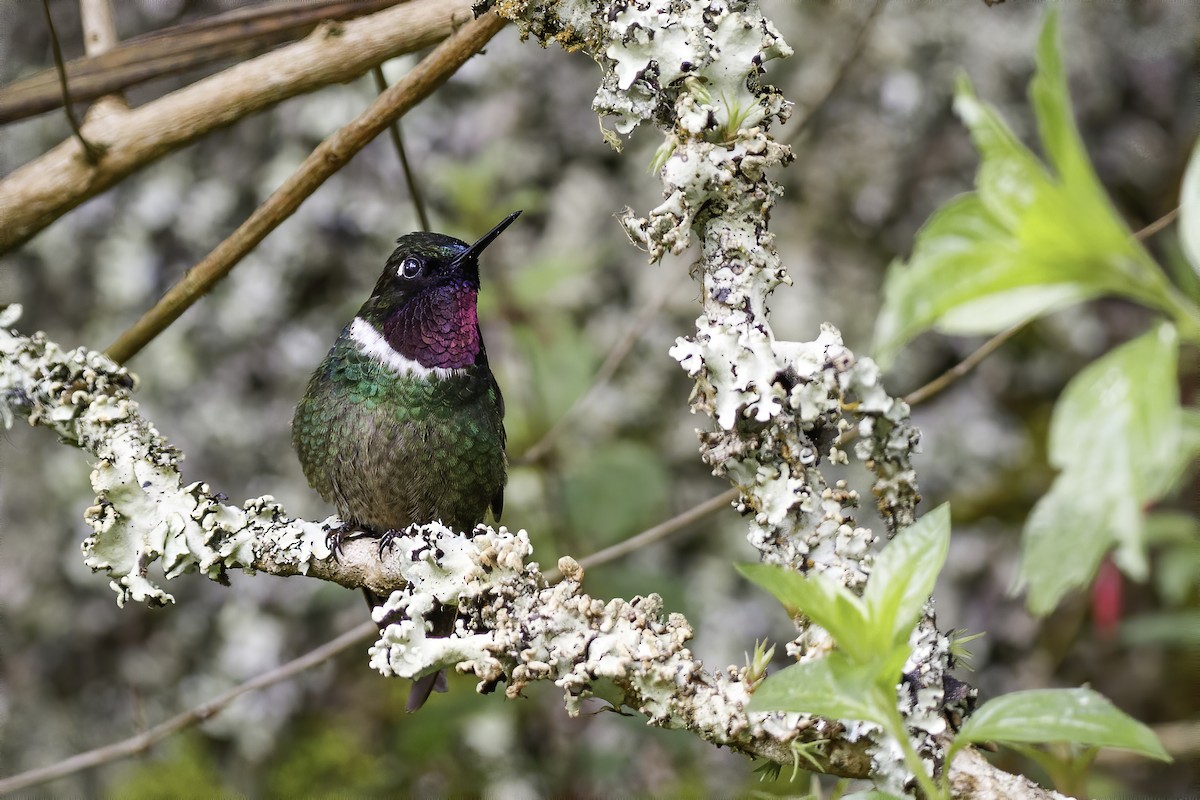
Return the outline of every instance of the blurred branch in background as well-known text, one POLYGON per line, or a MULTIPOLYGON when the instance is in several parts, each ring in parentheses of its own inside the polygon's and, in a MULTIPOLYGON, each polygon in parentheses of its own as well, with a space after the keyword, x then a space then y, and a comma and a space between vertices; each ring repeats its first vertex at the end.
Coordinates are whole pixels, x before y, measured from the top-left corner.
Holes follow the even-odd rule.
POLYGON ((580 411, 585 408, 602 387, 612 378, 650 324, 657 318, 675 286, 674 282, 667 282, 658 293, 649 298, 637 315, 625 329, 623 335, 613 344, 588 387, 556 421, 544 435, 521 455, 512 460, 516 466, 535 464, 543 460, 553 449, 558 439, 568 428, 580 411))
POLYGON ((148 311, 107 349, 106 353, 120 364, 127 361, 209 290, 264 238, 298 208, 301 203, 395 120, 438 88, 473 55, 479 52, 507 22, 490 13, 460 28, 454 35, 435 49, 398 83, 385 92, 363 113, 322 142, 299 167, 242 225, 185 275, 148 311))
POLYGON ((199 724, 214 716, 243 694, 270 686, 291 678, 302 672, 326 661, 375 634, 378 630, 373 622, 368 621, 296 659, 255 677, 223 693, 204 703, 128 739, 78 754, 52 765, 0 779, 0 796, 45 783, 104 764, 142 754, 158 743, 181 731, 199 724))
POLYGON ((86 137, 105 150, 98 164, 88 164, 76 139, 70 139, 0 180, 0 216, 6 223, 0 230, 0 254, 14 249, 71 209, 106 190, 140 168, 206 134, 295 95, 355 78, 384 60, 434 44, 449 35, 470 13, 470 0, 412 0, 405 5, 345 23, 331 23, 321 27, 304 40, 230 68, 131 111, 100 115, 81 126, 86 137))
POLYGON ((85 52, 88 57, 99 56, 111 51, 120 44, 109 0, 80 0, 80 12, 85 52))
POLYGON ((880 14, 888 0, 877 0, 861 23, 853 40, 847 48, 844 56, 833 78, 820 96, 806 107, 804 114, 789 131, 789 141, 795 142, 803 133, 811 121, 815 119, 841 86, 852 68, 857 61, 880 14))
MULTIPOLYGON (((395 119, 388 127, 389 134, 398 155, 412 202, 422 231, 431 231, 431 227, 423 196, 409 161, 401 130, 399 119, 395 119)), ((378 92, 382 95, 389 87, 381 66, 377 65, 371 70, 378 92)))
MULTIPOLYGON (((309 0, 264 4, 232 10, 136 37, 118 44, 110 10, 107 14, 101 9, 109 4, 82 0, 81 8, 87 57, 67 61, 65 68, 75 102, 90 101, 145 82, 231 58, 242 59, 252 57, 308 34, 322 21, 348 19, 381 10, 407 0, 309 0)), ((0 124, 27 118, 62 106, 57 69, 48 69, 0 87, 0 124)))

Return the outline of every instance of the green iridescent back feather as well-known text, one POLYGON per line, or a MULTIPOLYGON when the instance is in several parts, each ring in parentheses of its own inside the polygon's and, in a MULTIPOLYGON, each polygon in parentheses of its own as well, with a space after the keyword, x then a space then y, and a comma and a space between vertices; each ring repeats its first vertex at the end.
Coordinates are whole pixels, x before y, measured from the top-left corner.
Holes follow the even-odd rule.
POLYGON ((489 507, 498 519, 502 508, 506 466, 503 402, 497 384, 485 362, 444 378, 399 374, 361 351, 344 331, 312 378, 293 420, 293 443, 308 481, 345 521, 379 533, 437 519, 455 530, 468 531, 483 519, 489 507))

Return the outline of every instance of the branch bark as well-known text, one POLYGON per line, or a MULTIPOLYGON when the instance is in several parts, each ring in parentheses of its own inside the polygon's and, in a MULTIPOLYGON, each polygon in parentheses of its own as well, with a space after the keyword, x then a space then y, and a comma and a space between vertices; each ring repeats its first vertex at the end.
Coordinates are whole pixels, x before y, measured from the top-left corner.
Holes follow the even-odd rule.
MULTIPOLYGON (((74 101, 86 102, 156 78, 230 58, 249 58, 308 34, 323 20, 343 20, 372 13, 408 0, 292 0, 233 10, 132 38, 97 53, 89 46, 86 56, 65 63, 74 101)), ((48 69, 0 87, 0 125, 56 109, 62 105, 56 70, 48 69)), ((104 22, 88 23, 92 0, 83 0, 85 42, 109 43, 109 30, 99 31, 104 22), (88 27, 95 27, 96 34, 87 34, 88 27)))
POLYGON ((81 126, 86 139, 107 148, 99 163, 90 166, 77 139, 67 140, 0 181, 0 254, 14 249, 80 203, 104 191, 142 167, 208 133, 290 97, 357 77, 384 60, 434 44, 471 17, 469 0, 416 0, 348 23, 324 24, 306 39, 238 65, 130 111, 115 111, 90 118, 81 126))

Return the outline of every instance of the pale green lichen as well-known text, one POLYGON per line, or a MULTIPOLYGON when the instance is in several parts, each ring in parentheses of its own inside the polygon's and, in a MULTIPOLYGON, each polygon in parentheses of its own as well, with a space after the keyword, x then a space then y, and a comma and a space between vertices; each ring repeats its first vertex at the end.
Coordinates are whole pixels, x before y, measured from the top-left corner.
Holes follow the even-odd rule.
MULTIPOLYGON (((313 562, 329 557, 322 526, 285 517, 270 497, 250 499, 240 509, 220 502, 202 482, 185 485, 178 465, 182 457, 139 412, 132 395, 138 379, 103 354, 83 348, 65 351, 39 333, 28 337, 0 328, 0 419, 8 426, 20 415, 31 424, 52 428, 66 442, 91 453, 96 458, 90 479, 97 499, 84 515, 93 532, 81 545, 87 566, 110 576, 119 606, 131 600, 160 606, 174 600, 151 576, 150 567, 159 561, 166 580, 194 571, 224 583, 228 568, 254 569, 265 559, 303 574, 313 562)), ((17 321, 11 305, 4 316, 7 325, 17 321)))
MULTIPOLYGON (((712 418, 714 428, 700 433, 703 460, 742 491, 739 507, 751 516, 749 539, 766 560, 802 571, 819 570, 858 590, 869 575, 875 533, 853 522, 859 495, 842 484, 828 485, 822 471, 826 463, 848 464, 850 453, 838 443, 856 433, 853 455, 875 476, 872 489, 889 535, 914 521, 919 497, 910 460, 918 440, 905 404, 886 395, 875 363, 854 357, 833 327, 825 324, 814 342, 777 342, 768 323, 767 297, 787 278, 768 231, 769 212, 780 190, 767 173, 791 160, 790 150, 770 137, 772 125, 787 118, 789 107, 777 90, 761 83, 762 64, 792 52, 754 2, 746 0, 644 0, 592 4, 588 15, 579 3, 529 2, 501 9, 527 33, 548 41, 569 17, 574 41, 582 42, 604 73, 593 107, 599 114, 616 117, 616 129, 624 134, 643 121, 653 122, 665 136, 653 160, 664 185, 663 201, 643 217, 628 209, 619 219, 631 239, 649 252, 652 262, 700 244, 703 311, 693 336, 679 339, 670 353, 696 382, 691 409, 712 418)), ((854 729, 876 741, 876 774, 881 787, 902 791, 908 777, 903 761, 873 725, 854 729)), ((832 645, 825 632, 801 619, 789 652, 801 659, 820 657, 832 645)), ((947 662, 944 653, 925 651, 923 691, 934 694, 947 662)), ((931 721, 925 714, 910 714, 919 742, 932 741, 931 721)), ((918 630, 935 635, 931 616, 918 630)))

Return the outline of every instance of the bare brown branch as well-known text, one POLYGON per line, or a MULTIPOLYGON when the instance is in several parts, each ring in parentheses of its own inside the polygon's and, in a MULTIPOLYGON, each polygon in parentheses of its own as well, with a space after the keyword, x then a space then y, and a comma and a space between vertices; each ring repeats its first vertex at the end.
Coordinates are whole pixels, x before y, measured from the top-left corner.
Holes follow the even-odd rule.
POLYGON ((470 0, 416 0, 351 22, 324 24, 306 39, 235 66, 132 111, 100 115, 81 126, 89 141, 108 147, 100 164, 88 165, 79 142, 71 138, 0 181, 0 254, 16 247, 74 207, 105 190, 150 162, 207 134, 287 98, 362 75, 374 65, 395 56, 431 45, 449 35, 456 25, 470 18, 470 0))
POLYGON ((133 326, 122 334, 105 352, 121 364, 135 354, 222 278, 270 232, 293 213, 305 199, 394 121, 440 86, 505 25, 506 21, 491 12, 466 25, 422 60, 404 79, 380 95, 365 112, 322 142, 291 176, 229 237, 187 273, 133 326))
MULTIPOLYGON (((231 58, 244 59, 259 55, 282 43, 293 41, 311 32, 321 21, 349 19, 378 11, 408 0, 290 0, 237 9, 128 39, 97 55, 90 48, 86 57, 67 62, 65 66, 75 101, 90 101, 146 81, 231 58)), ((0 124, 46 112, 62 106, 56 70, 49 69, 0 87, 0 124)), ((91 39, 88 6, 100 0, 83 0, 85 41, 91 39)), ((98 41, 106 41, 107 33, 98 33, 98 41)))

